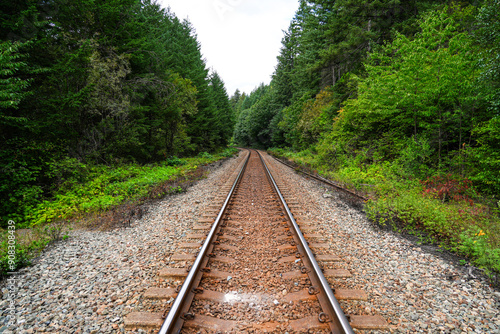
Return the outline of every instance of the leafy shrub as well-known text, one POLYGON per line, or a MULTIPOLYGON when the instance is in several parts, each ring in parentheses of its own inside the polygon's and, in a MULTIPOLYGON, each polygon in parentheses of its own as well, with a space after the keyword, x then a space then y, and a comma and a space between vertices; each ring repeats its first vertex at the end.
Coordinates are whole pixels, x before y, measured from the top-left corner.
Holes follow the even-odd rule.
MULTIPOLYGON (((55 189, 52 197, 41 200, 30 202, 29 206, 22 202, 16 202, 25 214, 18 217, 25 222, 17 224, 17 228, 31 227, 31 231, 36 231, 32 240, 16 245, 16 269, 29 264, 29 259, 51 242, 65 238, 63 226, 64 222, 69 219, 89 214, 98 214, 128 202, 133 204, 138 203, 148 198, 160 198, 166 195, 179 193, 183 192, 193 179, 203 177, 203 172, 198 170, 198 166, 211 163, 222 158, 222 155, 213 155, 205 153, 198 157, 182 159, 173 156, 162 164, 141 166, 133 164, 115 166, 95 165, 84 165, 73 159, 67 159, 53 164, 51 177, 55 179, 59 187, 55 189), (190 181, 183 179, 194 171, 197 171, 190 181), (76 173, 71 173, 72 168, 76 173)), ((2 230, 0 249, 0 268, 5 274, 8 263, 7 244, 7 233, 2 230)), ((228 148, 227 152, 236 150, 228 148)))
POLYGON ((427 165, 433 152, 428 140, 425 138, 418 138, 412 137, 401 143, 400 156, 398 161, 406 171, 418 176, 425 174, 427 171, 427 165))
POLYGON ((8 242, 9 241, 4 239, 0 244, 0 276, 6 276, 8 272, 11 272, 23 267, 30 265, 30 261, 29 250, 20 244, 16 242, 14 246, 15 246, 15 253, 13 259, 15 263, 11 266, 9 263, 9 255, 8 251, 9 247, 8 242))
POLYGON ((425 187, 424 193, 439 199, 443 202, 451 200, 458 201, 465 201, 472 205, 474 204, 470 196, 473 195, 472 182, 466 178, 462 179, 455 178, 450 174, 443 176, 440 175, 432 177, 428 177, 427 180, 421 182, 425 187))
POLYGON ((186 161, 182 160, 175 156, 173 156, 166 160, 166 165, 169 166, 181 166, 186 164, 186 161))
POLYGON ((417 190, 403 193, 390 195, 369 201, 366 206, 365 209, 369 218, 383 225, 387 224, 399 230, 406 230, 421 229, 436 237, 444 237, 448 238, 452 232, 447 229, 448 221, 447 211, 439 210, 439 203, 433 199, 422 197, 417 190))
POLYGON ((488 242, 488 233, 476 226, 474 226, 460 234, 461 242, 458 249, 463 253, 474 259, 477 264, 494 270, 500 273, 500 248, 493 249, 488 242))
POLYGON ((200 152, 198 156, 202 158, 208 159, 212 159, 213 157, 210 153, 206 152, 200 152))
MULTIPOLYGON (((412 161, 411 157, 407 154, 405 160, 387 161, 365 164, 362 157, 344 155, 334 159, 338 161, 343 160, 341 165, 327 163, 332 159, 331 151, 320 150, 319 154, 315 156, 311 151, 294 152, 282 149, 272 149, 271 154, 287 158, 299 165, 318 170, 321 175, 358 190, 365 190, 372 198, 365 204, 365 210, 369 219, 382 225, 391 227, 396 230, 417 234, 424 233, 430 241, 439 243, 451 251, 456 251, 470 257, 475 264, 498 272, 500 261, 500 222, 497 214, 498 209, 480 203, 479 197, 469 179, 456 177, 451 174, 434 176, 421 180, 415 178, 414 171, 408 168, 407 163, 412 161), (326 152, 328 156, 322 156, 326 152)), ((416 149, 411 147, 407 153, 416 149)), ((421 156, 416 159, 426 158, 421 156)))
POLYGON ((226 148, 221 154, 222 156, 228 158, 226 157, 231 157, 235 155, 235 154, 239 152, 239 150, 235 148, 226 148))

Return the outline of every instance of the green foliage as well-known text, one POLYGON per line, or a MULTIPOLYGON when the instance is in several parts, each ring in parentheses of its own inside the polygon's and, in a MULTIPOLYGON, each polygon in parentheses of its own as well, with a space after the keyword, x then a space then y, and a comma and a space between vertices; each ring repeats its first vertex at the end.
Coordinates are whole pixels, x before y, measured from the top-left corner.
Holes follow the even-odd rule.
POLYGON ((210 159, 214 157, 209 153, 207 152, 200 152, 198 156, 201 158, 210 159))
POLYGON ((474 226, 461 233, 460 237, 461 241, 459 248, 460 251, 472 258, 475 259, 475 263, 481 266, 500 273, 500 248, 492 248, 489 242, 487 233, 477 226, 474 226))
POLYGON ((239 150, 233 147, 234 148, 228 148, 223 151, 220 155, 227 158, 233 156, 239 152, 239 150))
POLYGON ((382 225, 389 225, 402 230, 410 230, 418 228, 427 232, 437 239, 442 238, 449 238, 454 231, 448 227, 448 218, 446 212, 440 209, 439 202, 421 196, 418 188, 416 191, 406 192, 397 196, 390 196, 382 197, 374 201, 369 201, 366 206, 366 210, 368 217, 382 225))
POLYGON ((347 102, 335 126, 338 133, 338 140, 350 141, 354 148, 365 146, 383 136, 402 138, 413 136, 427 139, 431 149, 437 153, 435 164, 440 164, 446 150, 460 149, 463 141, 471 132, 474 120, 482 116, 472 112, 476 96, 473 91, 474 82, 477 78, 477 56, 472 50, 472 40, 466 32, 459 32, 456 22, 444 11, 430 13, 420 22, 421 30, 412 40, 399 33, 392 43, 371 54, 369 63, 366 64, 367 77, 359 82, 357 98, 347 102))
POLYGON ((341 165, 333 167, 320 155, 316 155, 310 150, 297 152, 281 149, 272 149, 271 153, 280 157, 285 157, 306 168, 315 170, 321 175, 337 182, 345 187, 363 192, 370 197, 364 208, 369 219, 383 226, 387 226, 399 231, 419 235, 428 242, 438 243, 444 248, 461 253, 471 258, 474 263, 491 271, 499 271, 498 260, 500 253, 500 221, 498 215, 488 207, 475 201, 478 196, 469 181, 452 175, 436 176, 420 181, 412 176, 409 171, 397 162, 384 162, 364 164, 359 154, 356 158, 345 159, 341 165))
POLYGON ((431 146, 428 139, 424 137, 414 136, 404 141, 401 142, 398 148, 399 155, 397 162, 412 175, 419 176, 429 175, 429 168, 427 167, 431 161, 431 158, 435 151, 431 146))
POLYGON ((57 154, 58 147, 49 143, 44 144, 33 141, 20 141, 14 144, 8 141, 5 149, 0 151, 0 163, 2 163, 2 173, 0 173, 0 197, 2 205, 0 207, 1 226, 5 226, 9 219, 20 220, 40 202, 45 190, 40 181, 49 170, 52 162, 51 158, 57 154))
MULTIPOLYGON (((233 132, 233 115, 222 79, 215 73, 209 73, 193 28, 188 21, 181 21, 168 9, 164 9, 154 0, 120 0, 100 1, 78 0, 69 2, 61 0, 43 1, 20 0, 0 3, 0 139, 3 145, 0 154, 0 214, 3 224, 9 219, 15 219, 27 226, 33 221, 40 222, 71 216, 79 210, 100 210, 119 203, 123 196, 102 191, 117 178, 132 178, 142 174, 130 163, 181 166, 180 159, 172 159, 162 164, 169 156, 193 156, 202 151, 212 152, 227 145, 233 132), (116 176, 110 176, 109 170, 103 165, 116 167, 116 176), (80 203, 79 196, 90 201, 84 204, 80 203)), ((169 172, 152 171, 151 180, 137 180, 137 184, 121 191, 128 195, 141 193, 133 189, 143 184, 148 185, 166 178, 169 172)))
POLYGON ((216 108, 215 119, 219 131, 217 135, 217 146, 224 146, 228 144, 233 134, 226 129, 234 129, 234 119, 233 110, 231 105, 223 82, 217 72, 214 72, 210 77, 210 92, 216 108))
MULTIPOLYGON (((18 42, 4 41, 0 41, 0 109, 17 108, 21 101, 27 94, 26 89, 29 87, 30 81, 29 79, 23 79, 17 76, 19 70, 28 66, 25 62, 20 61, 22 54, 19 53, 20 48, 22 48, 23 44, 18 42)), ((14 117, 6 115, 2 112, 0 115, 0 125, 16 120, 19 122, 20 120, 14 117)))
POLYGON ((274 129, 269 128, 269 125, 280 110, 281 106, 275 103, 274 95, 276 90, 269 86, 261 85, 248 96, 244 98, 234 130, 234 140, 237 145, 255 147, 265 147, 271 144, 274 129))
POLYGON ((498 116, 500 113, 500 28, 500 0, 488 0, 480 10, 477 20, 478 29, 475 33, 476 38, 483 48, 481 54, 480 64, 483 69, 480 80, 481 87, 481 91, 484 95, 490 106, 498 116))
POLYGON ((184 160, 177 158, 179 157, 174 156, 166 160, 166 165, 169 166, 181 166, 186 164, 187 162, 184 160))
POLYGON ((15 247, 13 253, 9 254, 9 246, 7 233, 2 233, 2 240, 0 244, 0 277, 6 276, 8 272, 12 272, 23 267, 30 265, 30 258, 29 249, 23 246, 16 242, 11 246, 15 247))
POLYGON ((472 149, 470 153, 472 162, 475 168, 471 176, 471 178, 479 187, 484 193, 498 197, 500 193, 500 116, 495 116, 495 117, 479 126, 475 130, 475 132, 478 136, 478 142, 480 145, 472 149))
MULTIPOLYGON (((190 171, 196 169, 198 165, 212 162, 223 157, 205 152, 194 158, 180 159, 174 156, 161 163, 142 166, 134 164, 124 164, 113 166, 83 164, 74 159, 68 159, 49 164, 50 170, 49 174, 54 182, 53 196, 42 198, 42 189, 34 186, 20 188, 18 192, 11 194, 11 201, 15 207, 4 206, 4 209, 11 209, 5 212, 5 219, 15 219, 20 228, 49 223, 55 220, 65 220, 88 213, 104 211, 130 200, 140 200, 146 198, 151 190, 165 181, 183 177, 190 171), (18 198, 23 198, 22 202, 18 198)), ((27 180, 19 180, 21 184, 27 180)))
MULTIPOLYGON (((52 163, 50 174, 56 182, 53 196, 42 201, 38 200, 19 202, 15 203, 20 207, 17 215, 8 214, 8 218, 15 220, 17 229, 28 228, 29 238, 17 236, 15 247, 15 270, 29 265, 31 258, 39 253, 47 244, 67 238, 65 222, 72 219, 103 212, 126 202, 139 202, 149 199, 157 199, 165 196, 181 193, 186 189, 181 186, 176 185, 161 187, 166 181, 181 180, 185 178, 188 173, 195 170, 201 165, 209 164, 235 153, 236 149, 225 149, 221 155, 212 155, 205 152, 198 157, 181 159, 174 157, 160 163, 142 166, 135 164, 123 164, 114 166, 83 164, 74 159, 68 159, 52 163)), ((9 235, 8 230, 0 229, 1 234, 0 255, 0 277, 10 270, 8 249, 9 235)))
POLYGON ((479 8, 467 0, 443 6, 444 1, 378 1, 350 0, 330 1, 300 1, 299 9, 283 39, 277 67, 270 85, 271 99, 266 96, 260 98, 268 104, 280 102, 281 106, 270 123, 262 125, 252 121, 260 111, 259 100, 241 114, 236 126, 246 143, 257 142, 257 133, 275 133, 271 146, 288 148, 271 150, 347 187, 364 193, 372 199, 364 207, 371 219, 399 230, 423 236, 449 249, 470 256, 476 264, 498 272, 500 248, 500 224, 497 204, 500 191, 499 51, 499 0, 484 1, 479 8))

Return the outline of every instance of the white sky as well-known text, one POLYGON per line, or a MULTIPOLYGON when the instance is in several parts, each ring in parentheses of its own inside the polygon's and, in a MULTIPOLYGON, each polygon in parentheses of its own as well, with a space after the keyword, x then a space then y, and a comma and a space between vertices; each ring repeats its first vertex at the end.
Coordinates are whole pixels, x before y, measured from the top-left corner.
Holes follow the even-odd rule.
POLYGON ((201 50, 208 66, 218 72, 225 84, 228 95, 232 96, 237 88, 242 92, 249 93, 262 82, 268 85, 277 62, 276 58, 279 54, 283 32, 287 30, 298 6, 298 0, 158 0, 163 7, 170 7, 179 19, 188 18, 196 30, 198 40, 201 44, 201 50))

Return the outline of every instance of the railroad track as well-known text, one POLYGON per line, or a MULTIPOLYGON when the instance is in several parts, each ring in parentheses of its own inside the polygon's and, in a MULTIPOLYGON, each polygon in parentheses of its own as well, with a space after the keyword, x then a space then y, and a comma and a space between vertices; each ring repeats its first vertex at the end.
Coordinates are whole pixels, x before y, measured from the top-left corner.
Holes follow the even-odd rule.
POLYGON ((322 269, 318 262, 324 265, 342 261, 338 257, 329 253, 321 235, 314 234, 314 226, 304 218, 300 207, 287 186, 273 176, 277 167, 267 154, 249 150, 244 159, 222 189, 214 204, 206 209, 204 216, 186 237, 186 242, 179 246, 184 250, 182 254, 176 254, 169 260, 192 264, 187 268, 165 268, 158 274, 170 283, 171 287, 148 289, 143 297, 163 301, 164 312, 133 312, 126 317, 125 324, 128 329, 144 328, 164 334, 171 333, 354 333, 353 329, 387 329, 387 324, 381 316, 344 315, 337 300, 366 300, 367 296, 362 290, 332 289, 327 277, 349 277, 350 273, 343 269, 322 269), (175 285, 184 279, 184 284, 175 285))

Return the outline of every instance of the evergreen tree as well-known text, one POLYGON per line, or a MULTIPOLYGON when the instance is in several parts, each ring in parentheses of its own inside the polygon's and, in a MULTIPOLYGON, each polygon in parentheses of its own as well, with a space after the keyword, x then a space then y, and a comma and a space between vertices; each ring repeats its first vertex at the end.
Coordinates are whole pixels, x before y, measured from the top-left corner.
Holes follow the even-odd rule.
POLYGON ((216 143, 220 146, 227 145, 229 142, 233 132, 234 124, 234 120, 233 113, 230 101, 227 94, 224 84, 217 72, 213 72, 210 77, 210 87, 212 98, 214 102, 216 109, 216 120, 217 128, 219 129, 218 134, 218 138, 220 138, 220 142, 216 143))
POLYGON ((59 0, 41 1, 21 0, 17 1, 0 1, 0 126, 3 148, 0 153, 1 177, 0 199, 7 204, 2 207, 1 216, 16 211, 16 203, 22 199, 27 208, 44 196, 50 196, 53 175, 68 167, 65 161, 114 164, 121 161, 153 162, 175 154, 192 154, 226 145, 232 133, 231 107, 220 76, 210 76, 193 28, 188 21, 181 21, 168 9, 163 9, 155 0, 59 0), (228 124, 226 129, 219 124, 228 124))

